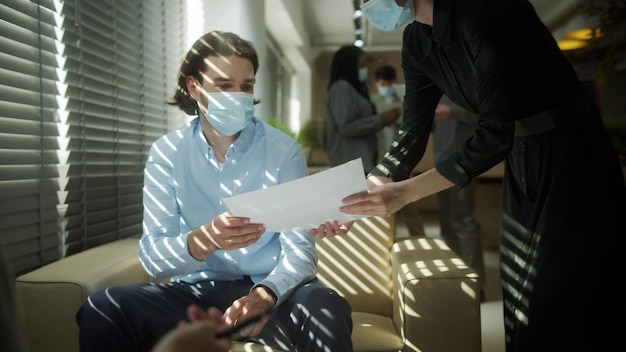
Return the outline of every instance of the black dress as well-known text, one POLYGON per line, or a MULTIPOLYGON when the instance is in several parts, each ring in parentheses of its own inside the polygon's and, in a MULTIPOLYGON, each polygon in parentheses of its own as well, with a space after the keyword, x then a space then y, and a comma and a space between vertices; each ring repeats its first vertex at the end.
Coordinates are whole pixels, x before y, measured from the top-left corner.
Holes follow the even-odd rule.
POLYGON ((433 27, 414 22, 404 31, 402 59, 406 88, 403 125, 395 144, 390 147, 390 155, 372 170, 371 174, 390 177, 395 180, 406 179, 424 154, 436 105, 443 94, 477 115, 478 127, 474 136, 457 152, 436 164, 437 171, 459 187, 464 187, 473 178, 505 159, 505 172, 503 182, 500 259, 507 352, 599 350, 601 344, 618 343, 617 327, 606 318, 607 312, 616 310, 622 299, 610 282, 619 278, 617 259, 623 250, 616 244, 626 233, 626 188, 619 161, 597 111, 583 94, 583 88, 572 66, 562 54, 548 29, 544 26, 527 0, 435 0, 433 27))

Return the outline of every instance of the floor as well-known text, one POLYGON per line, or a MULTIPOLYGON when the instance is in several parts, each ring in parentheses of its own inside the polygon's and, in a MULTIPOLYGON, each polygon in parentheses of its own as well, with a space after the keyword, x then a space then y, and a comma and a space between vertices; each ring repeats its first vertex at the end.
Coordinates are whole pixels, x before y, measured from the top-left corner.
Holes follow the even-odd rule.
MULTIPOLYGON (((481 321, 482 343, 482 352, 504 352, 504 335, 502 311, 502 297, 500 289, 498 254, 497 249, 490 246, 489 248, 485 248, 484 257, 486 268, 485 302, 481 303, 481 321)), ((423 223, 426 236, 431 237, 439 237, 439 229, 437 215, 436 213, 420 213, 423 223)), ((408 230, 401 220, 396 222, 396 237, 401 237, 408 236, 408 230)))

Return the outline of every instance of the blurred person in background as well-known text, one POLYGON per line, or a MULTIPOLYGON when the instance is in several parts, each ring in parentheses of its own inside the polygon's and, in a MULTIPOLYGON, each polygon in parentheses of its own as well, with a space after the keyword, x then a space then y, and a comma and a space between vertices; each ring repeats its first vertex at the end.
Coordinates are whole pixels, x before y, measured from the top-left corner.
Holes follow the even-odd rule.
MULTIPOLYGON (((378 111, 385 111, 396 108, 402 109, 402 97, 399 96, 394 87, 397 83, 397 73, 394 67, 390 65, 384 65, 377 67, 374 73, 374 81, 377 91, 370 98, 378 111)), ((424 223, 420 214, 419 205, 415 202, 408 204, 397 213, 407 227, 410 236, 425 237, 424 223)), ((382 160, 384 155, 399 131, 399 127, 402 120, 402 114, 396 121, 382 128, 377 134, 378 163, 382 160)))
POLYGON ((400 116, 400 108, 396 107, 378 113, 370 98, 367 87, 368 73, 365 54, 362 49, 353 45, 347 45, 340 48, 334 55, 331 65, 330 76, 327 93, 325 130, 326 136, 326 147, 331 166, 336 166, 361 157, 366 174, 377 164, 378 156, 377 133, 386 126, 394 124, 400 116))
MULTIPOLYGON (((475 213, 476 178, 472 178, 467 186, 463 188, 451 187, 437 193, 441 236, 449 247, 468 265, 477 272, 480 291, 481 301, 484 301, 485 273, 485 268, 482 242, 478 224, 475 213)), ((476 127, 476 115, 464 109, 451 101, 445 94, 441 99, 435 111, 434 121, 432 130, 434 155, 436 163, 442 161, 460 148, 474 135, 476 127)))
MULTIPOLYGON (((381 65, 374 72, 374 83, 377 90, 370 98, 378 111, 384 111, 395 108, 402 108, 402 97, 398 96, 394 86, 397 84, 397 73, 394 67, 390 65, 381 65)), ((382 161, 384 155, 395 138, 399 131, 399 127, 402 121, 402 113, 395 122, 383 127, 377 134, 378 148, 378 157, 377 162, 382 161)))

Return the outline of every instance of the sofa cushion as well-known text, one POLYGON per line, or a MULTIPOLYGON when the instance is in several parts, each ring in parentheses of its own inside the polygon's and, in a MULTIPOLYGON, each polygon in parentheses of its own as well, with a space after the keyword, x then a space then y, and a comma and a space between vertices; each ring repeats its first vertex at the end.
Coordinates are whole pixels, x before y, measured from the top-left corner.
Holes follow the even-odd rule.
POLYGON ((75 315, 79 307, 89 294, 109 286, 145 282, 150 279, 139 263, 138 256, 138 238, 130 238, 117 241, 81 252, 65 258, 18 277, 16 281, 16 294, 21 304, 26 338, 33 352, 71 352, 78 351, 78 327, 75 320, 75 315))
POLYGON ((423 238, 408 238, 395 243, 392 248, 393 278, 401 278, 402 284, 395 286, 396 292, 394 303, 394 323, 402 328, 408 346, 415 351, 481 351, 481 332, 479 290, 476 273, 465 263, 441 239, 423 238))
POLYGON ((394 238, 394 227, 393 217, 370 217, 357 220, 346 236, 339 236, 315 240, 319 259, 318 272, 318 277, 322 283, 333 288, 341 295, 349 301, 353 311, 370 313, 390 317, 392 310, 391 249, 394 238))
MULTIPOLYGON (((403 349, 404 345, 402 340, 397 333, 392 321, 390 317, 386 317, 374 314, 359 312, 352 312, 353 324, 353 330, 352 334, 353 346, 353 351, 358 352, 366 352, 370 351, 385 352, 396 352, 403 349)), ((273 349, 267 346, 250 342, 235 342, 231 351, 234 352, 278 352, 282 350, 273 349)))

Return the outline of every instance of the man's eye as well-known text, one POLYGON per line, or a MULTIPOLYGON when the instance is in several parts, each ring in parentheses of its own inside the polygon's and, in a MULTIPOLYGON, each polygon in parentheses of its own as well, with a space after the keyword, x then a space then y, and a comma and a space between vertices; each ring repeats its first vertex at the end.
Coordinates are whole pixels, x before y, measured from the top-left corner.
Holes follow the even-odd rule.
POLYGON ((242 85, 241 90, 242 88, 242 91, 248 92, 252 92, 254 88, 254 86, 252 85, 242 85))
POLYGON ((223 91, 227 91, 231 89, 234 86, 231 84, 220 84, 222 85, 218 85, 217 88, 223 91))

